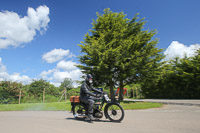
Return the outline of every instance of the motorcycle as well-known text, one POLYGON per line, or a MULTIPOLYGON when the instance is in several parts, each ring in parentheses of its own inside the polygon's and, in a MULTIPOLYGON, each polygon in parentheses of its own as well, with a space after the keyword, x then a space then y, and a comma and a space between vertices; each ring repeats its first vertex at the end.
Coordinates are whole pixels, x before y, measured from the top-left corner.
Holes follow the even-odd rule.
MULTIPOLYGON (((97 119, 101 119, 105 114, 105 118, 108 119, 113 122, 121 122, 124 118, 124 110, 119 103, 115 102, 116 101, 111 101, 107 94, 103 94, 100 99, 94 99, 95 102, 93 108, 93 117, 97 119), (105 106, 104 108, 104 104, 106 104, 105 106), (104 113, 103 111, 104 109, 104 113)), ((74 96, 70 97, 70 99, 72 108, 71 109, 75 118, 78 119, 83 119, 87 117, 88 115, 88 104, 84 103, 80 101, 80 97, 78 96, 74 96)))

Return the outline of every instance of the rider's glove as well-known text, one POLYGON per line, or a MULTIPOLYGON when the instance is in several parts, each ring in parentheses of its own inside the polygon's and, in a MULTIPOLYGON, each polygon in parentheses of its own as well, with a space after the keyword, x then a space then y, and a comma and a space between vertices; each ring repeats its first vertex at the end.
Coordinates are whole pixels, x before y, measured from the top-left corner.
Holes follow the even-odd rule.
POLYGON ((96 97, 99 97, 97 98, 101 97, 101 94, 96 94, 96 97))

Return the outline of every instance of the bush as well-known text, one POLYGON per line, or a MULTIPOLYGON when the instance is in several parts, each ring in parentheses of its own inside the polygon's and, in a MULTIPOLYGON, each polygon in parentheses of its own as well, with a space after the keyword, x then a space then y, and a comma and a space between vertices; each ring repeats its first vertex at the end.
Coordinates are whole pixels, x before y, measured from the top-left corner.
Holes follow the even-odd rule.
POLYGON ((67 92, 68 99, 70 96, 79 96, 80 94, 80 88, 76 88, 72 89, 68 91, 67 92))
POLYGON ((59 101, 59 97, 54 96, 50 95, 46 95, 45 98, 45 103, 48 102, 58 102, 59 101))
POLYGON ((42 97, 37 97, 33 95, 27 95, 23 97, 21 101, 21 103, 41 103, 42 101, 42 97))

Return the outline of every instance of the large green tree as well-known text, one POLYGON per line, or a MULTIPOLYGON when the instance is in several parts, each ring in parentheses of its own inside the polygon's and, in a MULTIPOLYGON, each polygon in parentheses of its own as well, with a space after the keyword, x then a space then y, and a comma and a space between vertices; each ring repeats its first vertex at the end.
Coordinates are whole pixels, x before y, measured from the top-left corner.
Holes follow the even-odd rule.
POLYGON ((138 82, 145 79, 150 78, 155 78, 159 74, 159 70, 162 63, 158 63, 163 57, 163 55, 159 53, 162 52, 162 49, 157 48, 156 45, 158 43, 158 39, 151 39, 156 34, 156 30, 143 30, 143 27, 146 22, 142 19, 139 20, 137 13, 134 18, 130 20, 126 16, 123 12, 117 13, 110 11, 110 9, 105 9, 103 14, 97 13, 97 19, 93 21, 92 26, 93 26, 89 33, 86 34, 83 42, 79 45, 81 48, 83 53, 80 57, 80 61, 83 65, 77 65, 82 69, 84 73, 91 73, 95 78, 97 82, 94 83, 97 85, 105 85, 110 87, 111 96, 113 100, 113 89, 116 84, 120 89, 120 99, 122 99, 122 91, 124 86, 130 84, 134 82, 138 82))

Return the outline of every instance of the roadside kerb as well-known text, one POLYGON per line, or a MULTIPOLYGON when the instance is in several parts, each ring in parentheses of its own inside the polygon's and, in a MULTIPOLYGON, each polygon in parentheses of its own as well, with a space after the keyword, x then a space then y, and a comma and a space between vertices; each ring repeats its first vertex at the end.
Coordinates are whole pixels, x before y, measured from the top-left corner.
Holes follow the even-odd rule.
POLYGON ((171 99, 124 99, 124 101, 128 101, 139 102, 147 102, 158 103, 167 104, 178 105, 193 106, 199 106, 200 108, 200 100, 191 100, 183 99, 179 100, 171 99))

